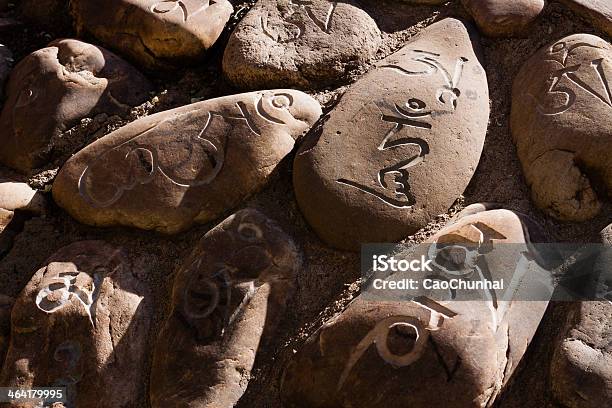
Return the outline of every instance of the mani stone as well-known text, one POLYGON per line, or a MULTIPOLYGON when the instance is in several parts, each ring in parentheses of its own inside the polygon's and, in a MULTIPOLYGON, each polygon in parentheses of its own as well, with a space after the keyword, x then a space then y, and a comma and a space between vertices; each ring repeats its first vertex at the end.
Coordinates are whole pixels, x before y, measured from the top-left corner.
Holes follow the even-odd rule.
POLYGON ((223 213, 239 205, 243 200, 263 187, 282 159, 292 151, 296 139, 304 134, 321 116, 321 107, 313 98, 301 92, 292 90, 273 90, 234 95, 188 105, 140 119, 96 141, 71 158, 60 171, 53 185, 53 196, 56 202, 80 222, 98 226, 123 225, 169 233, 176 233, 188 228, 195 222, 205 223, 220 217, 223 213))
POLYGON ((187 62, 194 62, 201 59, 209 48, 217 41, 233 11, 231 3, 225 0, 106 0, 102 8, 97 0, 71 0, 71 9, 78 34, 89 33, 103 43, 142 65, 148 69, 169 69, 187 62))
POLYGON ((101 241, 81 241, 60 249, 48 260, 46 265, 37 271, 15 302, 12 313, 10 345, 0 379, 0 383, 6 386, 23 388, 46 387, 66 387, 69 407, 122 407, 135 406, 145 382, 143 375, 150 314, 146 290, 121 250, 101 241))
POLYGON ((102 48, 76 40, 64 39, 52 42, 45 48, 32 53, 17 64, 12 73, 6 89, 7 98, 0 116, 0 162, 25 173, 43 165, 53 155, 53 141, 60 133, 77 124, 82 118, 100 113, 115 114, 126 114, 131 107, 139 104, 148 98, 148 94, 152 89, 151 84, 133 67, 115 55, 102 48))
POLYGON ((542 48, 523 65, 513 83, 511 119, 512 134, 527 183, 531 188, 532 199, 537 206, 552 216, 565 221, 584 221, 593 217, 599 212, 608 192, 612 192, 612 132, 612 82, 612 46, 601 38, 586 34, 576 34, 561 39, 542 48))
POLYGON ((233 408, 246 389, 258 350, 274 338, 276 327, 294 290, 297 270, 301 263, 301 257, 292 240, 272 221, 256 210, 246 209, 236 213, 207 233, 201 240, 176 274, 172 295, 172 309, 159 335, 154 355, 150 390, 152 408, 164 408, 168 407, 233 408))
POLYGON ((608 0, 560 0, 560 2, 566 5, 576 12, 592 22, 593 25, 609 35, 612 36, 612 3, 608 0))
POLYGON ((308 88, 317 88, 345 80, 349 74, 361 70, 375 56, 381 41, 381 34, 374 20, 365 12, 356 6, 354 1, 302 0, 260 0, 238 25, 230 37, 223 59, 223 72, 232 84, 241 88, 254 89, 289 86, 308 88))
POLYGON ((462 4, 473 17, 482 33, 488 36, 494 37, 505 36, 511 36, 523 33, 529 24, 536 19, 543 9, 545 4, 544 0, 462 0, 462 4))
MULTIPOLYGON (((373 299, 363 292, 343 312, 324 323, 296 354, 286 368, 281 387, 281 397, 286 408, 368 407, 373 408, 396 407, 489 407, 507 384, 529 345, 548 304, 548 299, 528 301, 525 293, 538 286, 542 277, 550 283, 550 273, 535 262, 522 262, 536 257, 528 248, 529 239, 520 216, 508 210, 492 210, 460 218, 427 241, 435 251, 428 259, 435 260, 431 267, 439 280, 455 279, 460 270, 464 277, 480 280, 483 272, 478 265, 488 265, 492 280, 514 271, 513 285, 508 281, 503 290, 463 291, 472 298, 459 301, 444 297, 415 296, 412 301, 402 293, 402 300, 373 299), (455 259, 453 263, 442 263, 440 259, 446 252, 446 259, 455 259)), ((417 281, 423 282, 423 272, 418 272, 417 281)), ((457 290, 457 300, 463 294, 457 290)))
POLYGON ((573 305, 566 322, 561 341, 557 345, 553 357, 551 369, 551 382, 554 395, 557 401, 569 408, 597 408, 609 406, 612 396, 612 301, 583 301, 573 305))
POLYGON ((400 51, 377 64, 376 68, 353 85, 346 93, 319 130, 311 133, 300 148, 294 162, 294 187, 298 203, 305 217, 320 238, 336 248, 357 250, 360 243, 397 241, 421 228, 437 215, 446 211, 463 192, 476 169, 484 143, 489 113, 488 89, 486 75, 477 57, 470 30, 458 20, 449 18, 430 26, 400 51))

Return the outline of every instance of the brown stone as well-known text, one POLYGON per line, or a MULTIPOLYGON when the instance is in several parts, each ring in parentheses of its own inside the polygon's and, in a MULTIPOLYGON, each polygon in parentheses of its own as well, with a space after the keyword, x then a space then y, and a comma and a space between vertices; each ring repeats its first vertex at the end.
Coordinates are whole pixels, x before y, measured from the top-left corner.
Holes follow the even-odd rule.
POLYGON ((558 0, 568 6, 577 13, 588 19, 593 25, 609 35, 612 36, 612 3, 608 0, 558 0))
POLYGON ((497 37, 514 36, 525 32, 530 23, 536 19, 542 11, 545 4, 544 0, 462 0, 462 4, 473 17, 482 33, 488 36, 497 37))
POLYGON ((78 220, 91 225, 125 225, 168 233, 175 233, 190 227, 195 222, 210 222, 238 205, 247 197, 261 188, 282 159, 293 149, 294 139, 300 137, 314 124, 321 114, 320 105, 311 97, 301 92, 292 90, 273 90, 229 96, 188 105, 140 119, 110 134, 88 146, 68 161, 60 171, 53 185, 53 195, 56 202, 78 220))
POLYGON ((201 59, 209 48, 217 41, 233 11, 231 3, 225 0, 106 0, 102 8, 97 0, 72 0, 71 8, 78 34, 89 33, 103 43, 142 65, 148 69, 168 69, 201 59))
POLYGON ((232 34, 224 55, 223 70, 226 77, 235 85, 242 88, 255 89, 274 87, 294 86, 306 88, 315 88, 346 80, 350 74, 360 70, 375 56, 381 41, 381 35, 374 20, 351 1, 305 0, 261 0, 254 6, 239 24, 232 34))
MULTIPOLYGON (((463 250, 467 255, 473 251, 478 254, 468 273, 481 271, 473 265, 483 264, 477 259, 484 259, 489 266, 491 279, 499 279, 513 271, 524 272, 515 289, 508 285, 505 290, 482 293, 482 300, 443 300, 450 298, 417 296, 412 300, 372 300, 363 293, 340 314, 326 322, 297 353, 285 371, 281 388, 281 396, 286 407, 333 408, 363 407, 374 408, 390 407, 490 407, 511 377, 529 345, 547 306, 547 300, 536 301, 514 300, 517 293, 532 290, 543 278, 550 283, 550 274, 532 260, 520 269, 523 254, 533 254, 527 250, 529 241, 526 225, 518 215, 507 210, 492 210, 462 217, 426 241, 435 246, 437 255, 427 258, 437 260, 444 250, 463 250)), ((435 263, 434 268, 440 279, 448 279, 454 276, 435 263)), ((456 298, 461 299, 463 294, 459 289, 456 298)))
POLYGON ((136 69, 107 50, 76 40, 56 40, 47 47, 32 53, 17 64, 10 78, 6 91, 7 97, 0 119, 0 162, 25 173, 42 165, 53 155, 53 140, 63 131, 77 124, 82 118, 100 113, 115 114, 124 114, 148 98, 151 85, 136 69))
POLYGON ((436 216, 446 211, 463 192, 476 169, 484 143, 489 113, 488 89, 486 75, 478 59, 471 34, 466 26, 458 20, 448 18, 430 26, 401 50, 377 64, 376 68, 350 87, 319 130, 311 133, 298 152, 294 164, 294 184, 296 197, 303 214, 320 238, 336 248, 357 250, 360 243, 397 241, 421 228, 436 216))
MULTIPOLYGON (((66 386, 69 406, 88 407, 120 407, 135 406, 145 382, 143 375, 145 354, 151 313, 146 289, 122 251, 101 241, 82 241, 62 248, 49 259, 46 266, 37 271, 17 299, 12 312, 10 345, 0 379, 2 385, 26 388, 50 386, 66 386)), ((14 403, 11 407, 31 407, 34 405, 14 403)))
POLYGON ((172 311, 159 335, 154 357, 150 390, 152 407, 172 407, 233 408, 246 389, 259 348, 274 337, 276 327, 294 290, 297 270, 301 262, 301 258, 292 240, 273 222, 255 210, 248 209, 240 211, 224 221, 204 236, 176 274, 172 298, 172 311))
POLYGON ((573 305, 566 322, 561 339, 558 343, 554 352, 551 370, 551 382, 555 399, 566 407, 571 408, 600 408, 609 405, 612 398, 612 301, 583 301, 573 305))
POLYGON ((525 63, 514 80, 512 96, 511 129, 526 180, 531 189, 532 198, 536 205, 551 215, 561 220, 582 221, 590 219, 600 211, 601 201, 606 200, 607 191, 612 191, 612 151, 609 147, 612 142, 612 98, 610 77, 612 79, 612 46, 601 38, 585 34, 575 34, 556 41, 542 48, 525 63))

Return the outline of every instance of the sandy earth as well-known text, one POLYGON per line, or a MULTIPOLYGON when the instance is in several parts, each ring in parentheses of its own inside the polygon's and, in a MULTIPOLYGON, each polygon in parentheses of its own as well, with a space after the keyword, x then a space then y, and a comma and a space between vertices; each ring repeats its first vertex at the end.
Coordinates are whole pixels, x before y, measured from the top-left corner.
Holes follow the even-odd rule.
MULTIPOLYGON (((305 264, 298 277, 298 289, 274 342, 261 347, 249 387, 238 407, 280 408, 279 386, 284 364, 321 322, 343 307, 358 291, 359 255, 332 250, 319 241, 302 218, 294 198, 291 182, 291 156, 284 160, 272 182, 263 191, 244 203, 244 207, 255 207, 278 221, 303 249, 305 264)), ((597 233, 612 221, 612 212, 609 204, 596 219, 580 224, 559 222, 545 216, 532 205, 509 131, 510 95, 512 79, 526 59, 544 44, 573 33, 592 33, 611 40, 558 3, 550 3, 536 22, 527 38, 511 39, 482 39, 491 98, 491 117, 483 155, 474 178, 454 210, 474 202, 500 202, 506 208, 523 212, 540 222, 551 236, 558 242, 597 242, 597 233)), ((151 337, 157 332, 166 311, 174 271, 196 242, 213 224, 198 226, 185 233, 170 237, 124 228, 93 228, 79 224, 55 205, 48 193, 49 208, 46 217, 26 219, 9 252, 0 254, 0 292, 15 297, 44 260, 62 246, 78 240, 101 239, 126 248, 134 264, 143 270, 153 290, 156 312, 151 337)), ((78 148, 143 115, 186 104, 193 100, 210 98, 235 93, 223 80, 220 74, 221 59, 231 28, 253 2, 233 0, 238 14, 211 53, 209 60, 197 68, 174 73, 167 78, 150 75, 160 92, 148 102, 139 107, 127 118, 99 116, 85 120, 58 140, 59 159, 29 179, 33 186, 48 191, 55 171, 78 148)), ((565 304, 551 305, 511 385, 496 404, 501 407, 554 407, 548 387, 548 370, 554 337, 563 317, 565 304)), ((384 35, 384 41, 377 58, 381 59, 399 48, 412 36, 426 26, 447 16, 468 17, 457 0, 439 7, 411 6, 396 0, 363 0, 364 7, 375 19, 384 35)), ((17 60, 56 38, 72 36, 69 28, 49 32, 30 25, 7 31, 0 30, 0 42, 12 49, 17 60)), ((450 211, 408 240, 419 242, 439 229, 449 217, 450 211)), ((313 94, 329 108, 346 88, 342 86, 313 94)), ((0 176, 28 180, 0 166, 0 176)), ((148 407, 145 392, 138 407, 148 407)))

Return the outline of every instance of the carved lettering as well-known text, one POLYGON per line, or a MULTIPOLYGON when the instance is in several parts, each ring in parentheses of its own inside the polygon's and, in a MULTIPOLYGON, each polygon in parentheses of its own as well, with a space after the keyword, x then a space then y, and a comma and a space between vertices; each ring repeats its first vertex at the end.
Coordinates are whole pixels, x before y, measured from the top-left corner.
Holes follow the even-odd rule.
POLYGON ((181 15, 184 23, 189 19, 209 7, 210 3, 209 1, 195 0, 163 0, 156 3, 150 7, 151 12, 158 14, 167 14, 179 11, 181 15))

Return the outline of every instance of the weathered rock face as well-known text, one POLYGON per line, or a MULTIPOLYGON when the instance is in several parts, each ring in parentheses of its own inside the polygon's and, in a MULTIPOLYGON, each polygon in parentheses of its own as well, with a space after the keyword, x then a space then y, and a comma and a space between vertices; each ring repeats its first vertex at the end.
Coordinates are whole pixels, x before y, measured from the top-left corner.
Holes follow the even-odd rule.
POLYGON ((68 161, 57 176, 53 188, 53 195, 57 203, 79 221, 94 225, 124 225, 173 233, 186 229, 196 222, 207 222, 215 219, 263 186, 279 162, 293 149, 294 139, 306 132, 321 115, 320 105, 308 95, 292 90, 277 90, 250 93, 220 98, 185 106, 138 120, 110 134, 88 146, 68 161))
POLYGON ((557 346, 553 356, 551 371, 551 383, 555 398, 565 406, 573 408, 597 408, 609 405, 612 397, 612 301, 585 301, 574 305, 573 309, 569 315, 563 333, 563 337, 557 346))
POLYGON ((223 63, 224 75, 235 85, 243 88, 256 89, 283 86, 292 86, 314 88, 345 80, 350 73, 362 69, 367 62, 375 56, 381 41, 381 35, 373 19, 352 1, 302 0, 263 0, 258 2, 239 24, 232 34, 225 52, 223 63))
POLYGON ((612 37, 612 4, 607 0, 559 0, 563 3, 579 14, 590 20, 592 24, 612 37))
POLYGON ((142 65, 148 69, 165 69, 202 58, 207 50, 214 44, 222 32, 233 11, 231 3, 226 0, 107 0, 102 8, 96 0, 73 0, 70 5, 78 34, 89 33, 103 43, 142 65))
POLYGON ((416 231, 437 215, 446 211, 467 186, 478 164, 486 132, 489 111, 487 82, 485 73, 477 58, 468 29, 458 20, 446 19, 427 28, 421 35, 398 52, 379 63, 375 69, 351 87, 324 123, 322 131, 313 133, 300 149, 294 163, 294 186, 297 199, 304 216, 320 237, 334 247, 356 250, 360 243, 396 241, 416 231))
POLYGON ((488 36, 511 36, 523 33, 527 27, 542 11, 545 4, 544 0, 515 0, 511 1, 503 0, 462 0, 462 3, 475 20, 481 32, 488 36))
POLYGON ((12 66, 13 60, 11 51, 4 45, 0 44, 0 106, 2 106, 4 90, 5 83, 9 76, 12 66))
POLYGON ((159 335, 153 363, 151 385, 151 401, 153 407, 173 407, 232 408, 246 389, 258 348, 274 336, 275 328, 294 289, 296 272, 301 262, 296 248, 291 239, 273 222, 257 211, 248 209, 239 212, 224 221, 205 235, 177 273, 174 284, 171 313, 159 335))
MULTIPOLYGON (((516 258, 510 259, 507 250, 509 242, 526 246, 529 240, 525 225, 517 215, 507 210, 493 210, 462 217, 427 241, 436 245, 438 256, 444 251, 477 251, 479 259, 484 259, 493 280, 507 273, 507 266, 524 265, 519 271, 524 273, 515 288, 505 287, 503 291, 483 291, 481 300, 447 301, 418 296, 414 301, 391 301, 371 300, 362 295, 352 302, 344 312, 328 321, 306 343, 287 367, 283 380, 281 394, 286 407, 363 407, 376 408, 392 406, 403 407, 485 407, 491 405, 516 368, 536 330, 547 306, 548 301, 509 301, 500 299, 515 299, 516 294, 533 288, 544 275, 550 281, 550 274, 531 261, 526 264, 516 258)), ((433 266, 440 279, 452 278, 452 274, 444 272, 439 266, 433 266)), ((470 273, 482 272, 478 267, 481 261, 475 260, 470 273)), ((461 297, 458 289, 457 300, 461 297)))
POLYGON ((27 388, 38 386, 66 386, 70 406, 97 407, 119 407, 134 406, 143 385, 144 354, 148 335, 150 313, 146 291, 121 251, 101 241, 83 241, 66 246, 52 256, 45 267, 36 272, 13 306, 10 345, 0 379, 2 384, 27 388))
POLYGON ((25 173, 45 163, 52 152, 53 146, 52 140, 62 131, 76 124, 82 118, 99 113, 117 114, 126 113, 130 108, 143 102, 152 88, 149 82, 133 67, 115 55, 101 48, 76 40, 59 40, 51 43, 48 47, 32 53, 17 64, 7 86, 7 97, 0 119, 0 162, 25 173))
POLYGON ((10 317, 12 306, 14 302, 14 299, 8 296, 0 294, 0 366, 3 364, 8 346, 9 342, 10 334, 10 317))
POLYGON ((597 37, 585 34, 576 34, 564 38, 541 49, 525 63, 514 80, 512 98, 511 129, 526 179, 532 190, 532 197, 536 205, 553 216, 562 220, 583 221, 591 218, 600 211, 601 201, 606 199, 606 191, 612 191, 612 151, 609 147, 612 142, 612 98, 610 78, 612 78, 612 45, 597 37))

